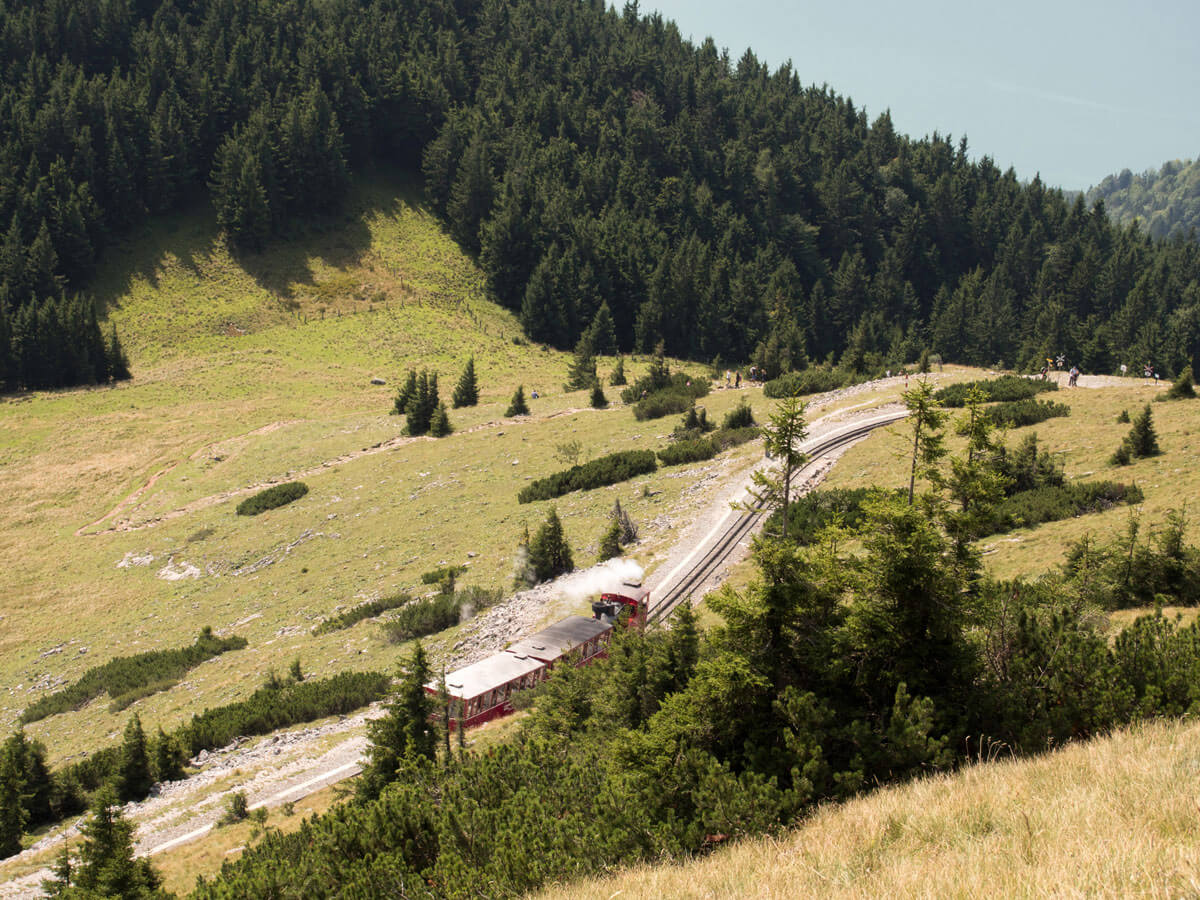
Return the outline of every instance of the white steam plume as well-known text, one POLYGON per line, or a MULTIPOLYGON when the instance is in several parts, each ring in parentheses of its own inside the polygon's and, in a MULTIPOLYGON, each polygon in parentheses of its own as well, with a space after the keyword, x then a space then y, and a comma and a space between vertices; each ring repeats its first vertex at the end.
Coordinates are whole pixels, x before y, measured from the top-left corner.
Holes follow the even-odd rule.
POLYGON ((605 592, 626 593, 622 588, 626 582, 640 583, 644 576, 644 570, 634 559, 615 558, 583 571, 575 573, 561 583, 562 593, 576 602, 605 592))

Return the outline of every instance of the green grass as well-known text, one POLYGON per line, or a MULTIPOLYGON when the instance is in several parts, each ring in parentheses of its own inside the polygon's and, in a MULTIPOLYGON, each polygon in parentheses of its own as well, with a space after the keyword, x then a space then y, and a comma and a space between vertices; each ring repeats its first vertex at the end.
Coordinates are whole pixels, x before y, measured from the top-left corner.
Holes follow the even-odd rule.
MULTIPOLYGON (((137 711, 148 729, 177 727, 194 712, 248 697, 271 667, 281 672, 298 656, 307 675, 322 677, 344 670, 392 671, 407 648, 388 644, 377 624, 314 636, 315 623, 366 601, 401 593, 426 594, 420 575, 442 565, 467 565, 460 586, 508 587, 522 527, 545 519, 547 503, 517 505, 517 489, 559 467, 556 446, 579 440, 588 459, 619 450, 662 447, 674 422, 637 423, 627 406, 591 410, 587 391, 561 393, 570 356, 512 340, 520 333, 513 315, 485 301, 481 274, 400 183, 363 182, 349 199, 345 221, 246 261, 228 256, 204 213, 171 218, 111 253, 98 283, 131 357, 135 380, 114 388, 72 390, 0 400, 0 488, 6 497, 0 520, 0 734, 12 728, 20 711, 43 694, 115 656, 181 645, 205 625, 246 636, 251 646, 199 665, 179 684, 114 715, 102 701, 30 726, 57 765, 80 751, 115 743, 128 716, 137 711), (479 406, 450 412, 456 433, 439 441, 402 437, 403 418, 389 415, 398 380, 409 367, 437 369, 447 394, 469 353, 474 355, 482 393, 479 406), (252 518, 235 516, 236 503, 273 483, 303 479, 310 492, 293 503, 252 518), (518 383, 540 391, 527 420, 506 420, 502 413, 518 383)), ((617 496, 643 529, 635 555, 651 568, 687 519, 698 471, 743 467, 761 453, 753 442, 711 461, 555 500, 578 561, 591 561, 617 496)), ((703 401, 716 421, 750 392, 718 391, 703 401)), ((645 374, 649 359, 626 359, 629 377, 645 374)), ((454 644, 454 632, 431 642, 435 653, 454 644)), ((600 359, 602 377, 616 360, 600 359)))

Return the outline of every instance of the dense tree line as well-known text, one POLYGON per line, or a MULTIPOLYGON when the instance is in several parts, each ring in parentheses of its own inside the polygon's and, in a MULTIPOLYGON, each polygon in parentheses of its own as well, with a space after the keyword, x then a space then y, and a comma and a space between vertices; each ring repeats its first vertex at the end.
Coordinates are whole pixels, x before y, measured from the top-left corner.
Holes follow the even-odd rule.
MULTIPOLYGON (((1168 373, 1200 361, 1200 248, 1190 241, 1163 241, 1111 224, 1104 210, 968 157, 966 142, 939 135, 916 141, 896 133, 887 112, 873 118, 827 88, 806 87, 790 64, 771 71, 749 51, 735 60, 709 40, 693 46, 661 15, 641 15, 635 1, 616 11, 598 0, 277 0, 176 2, 0 2, 0 230, 0 326, 84 287, 109 236, 207 191, 232 243, 253 250, 305 217, 335 208, 350 172, 382 161, 422 172, 430 202, 465 247, 476 253, 498 301, 518 312, 530 337, 569 349, 587 332, 620 350, 650 350, 661 340, 672 355, 733 360, 770 357, 787 370, 832 355, 856 366, 913 358, 926 346, 957 362, 1027 364, 1061 351, 1090 370, 1150 359, 1168 373)), ((42 382, 4 357, 9 387, 42 382)), ((38 324, 37 336, 55 346, 81 346, 38 324)), ((58 382, 89 379, 63 367, 58 382)), ((93 379, 107 377, 90 351, 93 379)))
POLYGON ((1164 164, 1158 171, 1151 170, 1135 175, 1128 169, 1107 177, 1085 194, 1088 202, 1102 201, 1112 217, 1120 224, 1127 225, 1135 222, 1156 238, 1179 237, 1195 240, 1200 223, 1200 161, 1173 160, 1164 164))

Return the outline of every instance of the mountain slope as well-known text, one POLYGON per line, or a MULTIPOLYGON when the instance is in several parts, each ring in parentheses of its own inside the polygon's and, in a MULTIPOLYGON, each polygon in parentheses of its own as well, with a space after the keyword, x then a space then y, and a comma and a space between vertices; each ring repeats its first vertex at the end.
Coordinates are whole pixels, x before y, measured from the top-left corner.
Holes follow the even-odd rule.
POLYGON ((997 761, 902 786, 886 788, 843 805, 821 808, 797 828, 772 838, 748 841, 682 865, 642 866, 601 879, 542 893, 542 898, 674 898, 950 896, 1111 896, 1134 897, 1191 896, 1200 890, 1200 837, 1196 829, 1195 775, 1200 727, 1196 722, 1149 723, 1035 759, 1004 761, 1004 747, 987 748, 983 755, 997 761))
POLYGON ((1087 192, 1086 199, 1089 206, 1102 200, 1108 212, 1119 224, 1126 225, 1135 221, 1153 236, 1159 238, 1181 237, 1192 238, 1200 225, 1200 161, 1176 160, 1164 164, 1157 172, 1151 170, 1135 175, 1127 169, 1116 175, 1111 175, 1087 192))

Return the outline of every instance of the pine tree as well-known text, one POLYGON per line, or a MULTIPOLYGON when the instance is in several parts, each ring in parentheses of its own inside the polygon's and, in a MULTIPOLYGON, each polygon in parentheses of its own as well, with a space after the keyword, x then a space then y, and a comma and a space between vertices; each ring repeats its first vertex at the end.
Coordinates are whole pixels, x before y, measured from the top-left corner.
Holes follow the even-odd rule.
POLYGON ((1150 457, 1160 453, 1156 432, 1152 421, 1151 406, 1146 404, 1142 413, 1134 419, 1131 430, 1126 439, 1130 453, 1135 457, 1150 457))
POLYGON ((405 409, 406 420, 405 433, 414 437, 429 433, 433 416, 439 404, 437 374, 422 370, 416 381, 415 395, 407 403, 405 409))
POLYGON ((126 727, 121 748, 116 782, 117 794, 122 801, 141 800, 147 796, 154 784, 146 738, 138 714, 133 714, 126 727))
POLYGON ((109 376, 115 381, 129 380, 132 376, 129 367, 128 359, 119 340, 115 324, 111 324, 109 339, 105 348, 106 356, 106 363, 109 376))
POLYGON ((585 335, 577 344, 573 360, 569 368, 567 381, 564 385, 564 390, 569 392, 588 388, 598 380, 596 362, 589 336, 585 335))
POLYGON ((598 556, 598 561, 602 562, 621 556, 622 550, 620 541, 621 533, 621 523, 614 518, 601 538, 598 556))
POLYGON ((755 471, 752 475, 753 485, 748 492, 757 504, 778 510, 782 520, 782 538, 786 540, 788 533, 789 509, 795 475, 808 463, 808 456, 799 449, 807 436, 806 405, 796 397, 788 397, 781 400, 777 409, 763 428, 764 445, 768 456, 777 461, 776 469, 755 471))
POLYGON ((934 395, 933 384, 927 379, 920 379, 912 389, 901 394, 909 412, 908 422, 913 431, 913 443, 908 500, 910 506, 914 503, 916 478, 920 476, 937 482, 937 464, 945 454, 944 441, 941 430, 947 415, 934 395))
POLYGON ((623 386, 627 384, 627 378, 624 369, 624 356, 618 358, 615 366, 610 376, 610 384, 613 386, 623 386))
POLYGON ((594 354, 606 356, 616 354, 618 350, 615 328, 611 312, 607 301, 603 301, 590 324, 586 334, 594 354))
POLYGON ((547 519, 539 529, 531 541, 529 550, 530 560, 537 582, 543 582, 572 571, 574 567, 571 550, 566 540, 562 524, 555 509, 551 508, 547 519))
POLYGON ((505 413, 505 417, 511 417, 529 414, 529 408, 526 401, 523 389, 523 384, 517 388, 505 413))
POLYGON ((452 401, 453 408, 459 408, 478 405, 478 391, 473 356, 468 362, 453 392, 452 401))
POLYGON ((430 720, 436 710, 436 701, 424 688, 432 678, 427 657, 421 643, 416 641, 411 657, 400 673, 400 685, 386 706, 386 714, 368 724, 367 764, 364 768, 358 789, 359 795, 366 798, 377 797, 384 786, 394 780, 404 760, 422 758, 432 760, 436 758, 438 736, 430 720))
POLYGON ((440 438, 449 435, 453 430, 448 418, 447 410, 444 403, 439 403, 431 418, 429 430, 430 435, 436 438, 440 438))
POLYGON ((591 407, 598 409, 605 409, 608 405, 608 401, 604 393, 599 380, 593 382, 590 399, 591 407))
POLYGON ((630 516, 617 499, 611 513, 613 519, 621 525, 620 542, 624 547, 637 541, 639 535, 638 528, 630 516))
POLYGON ((404 415, 410 402, 411 402, 417 397, 417 374, 416 370, 410 369, 403 385, 398 391, 395 399, 392 413, 398 415, 404 415))
POLYGON ((26 785, 22 764, 9 740, 0 751, 0 859, 14 855, 21 851, 21 838, 28 819, 26 807, 26 785))
POLYGON ((160 725, 157 733, 152 741, 150 754, 153 762, 153 774, 156 782, 166 782, 180 779, 184 774, 184 767, 185 755, 183 750, 175 739, 164 732, 160 725))
POLYGON ((91 818, 80 827, 83 838, 75 863, 55 867, 56 879, 43 883, 43 889, 53 896, 68 894, 67 888, 81 889, 83 896, 134 898, 149 898, 156 895, 161 880, 147 859, 135 859, 133 853, 133 825, 122 817, 116 796, 110 787, 100 789, 93 803, 91 818), (63 883, 62 878, 69 879, 69 883, 63 883))

